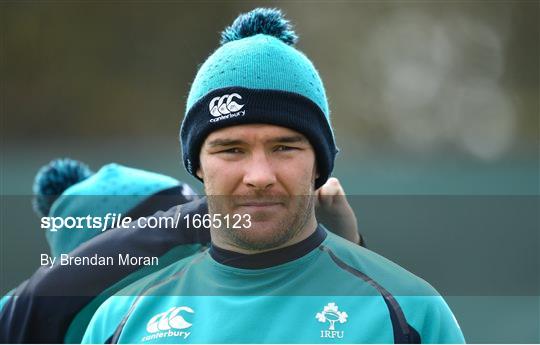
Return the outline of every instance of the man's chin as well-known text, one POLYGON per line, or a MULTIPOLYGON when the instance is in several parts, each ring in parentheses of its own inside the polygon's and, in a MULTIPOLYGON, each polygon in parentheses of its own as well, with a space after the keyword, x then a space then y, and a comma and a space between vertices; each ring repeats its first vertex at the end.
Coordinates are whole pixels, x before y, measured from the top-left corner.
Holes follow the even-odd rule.
POLYGON ((245 249, 252 250, 269 250, 280 247, 287 243, 293 236, 289 229, 284 229, 283 224, 279 224, 279 222, 271 221, 252 221, 251 227, 244 229, 235 231, 234 237, 236 237, 237 244, 245 249))

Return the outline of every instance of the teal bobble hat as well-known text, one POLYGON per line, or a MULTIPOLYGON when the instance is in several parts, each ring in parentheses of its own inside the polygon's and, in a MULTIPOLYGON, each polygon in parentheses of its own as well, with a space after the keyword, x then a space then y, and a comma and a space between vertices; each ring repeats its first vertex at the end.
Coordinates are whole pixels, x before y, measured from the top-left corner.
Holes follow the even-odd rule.
MULTIPOLYGON (((54 160, 40 169, 36 175, 33 187, 34 197, 33 204, 35 212, 40 216, 59 217, 66 219, 68 217, 103 217, 109 213, 125 215, 139 206, 151 196, 169 191, 173 194, 181 195, 182 203, 189 200, 189 194, 195 194, 188 186, 171 177, 148 171, 128 167, 113 163, 105 165, 94 174, 84 163, 66 158, 54 160)), ((101 233, 103 229, 85 227, 67 230, 63 229, 47 230, 46 237, 51 250, 51 254, 56 257, 63 253, 68 253, 83 243, 101 233)))
POLYGON ((298 39, 290 24, 277 9, 258 8, 238 17, 233 24, 222 32, 221 46, 207 58, 198 71, 189 92, 184 119, 180 131, 180 136, 184 164, 188 172, 197 178, 196 173, 199 167, 199 157, 201 146, 208 135, 215 130, 236 125, 262 123, 286 127, 304 134, 314 148, 319 176, 315 182, 315 188, 322 187, 332 172, 337 149, 330 120, 330 113, 323 83, 312 62, 301 52, 293 47, 298 39))

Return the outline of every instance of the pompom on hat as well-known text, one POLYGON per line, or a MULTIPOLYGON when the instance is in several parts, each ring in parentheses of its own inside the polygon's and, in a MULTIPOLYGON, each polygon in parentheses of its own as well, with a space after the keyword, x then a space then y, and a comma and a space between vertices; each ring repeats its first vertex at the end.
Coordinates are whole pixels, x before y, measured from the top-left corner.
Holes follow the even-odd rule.
POLYGON ((79 161, 67 158, 61 158, 52 161, 39 169, 34 180, 33 188, 33 192, 35 196, 33 200, 33 207, 35 212, 40 216, 48 216, 51 208, 53 204, 64 191, 70 187, 86 179, 94 174, 87 165, 79 161))
POLYGON ((331 174, 337 152, 327 99, 321 78, 310 60, 294 46, 298 38, 291 25, 277 9, 258 8, 247 13, 242 14, 221 34, 221 45, 200 67, 193 82, 188 96, 185 115, 180 131, 180 137, 184 164, 188 172, 197 178, 196 173, 199 167, 199 157, 201 146, 208 135, 215 130, 236 125, 262 123, 286 127, 302 133, 309 140, 315 151, 319 176, 315 182, 315 188, 322 186, 331 174))

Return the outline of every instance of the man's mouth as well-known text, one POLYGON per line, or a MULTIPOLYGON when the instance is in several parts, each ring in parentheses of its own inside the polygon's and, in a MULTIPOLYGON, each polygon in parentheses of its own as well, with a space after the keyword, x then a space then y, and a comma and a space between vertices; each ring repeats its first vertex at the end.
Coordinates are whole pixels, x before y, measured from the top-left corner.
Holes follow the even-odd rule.
POLYGON ((272 208, 287 205, 283 197, 271 196, 253 197, 255 196, 243 196, 235 200, 235 206, 242 208, 250 208, 255 210, 260 209, 272 208))
POLYGON ((237 206, 242 207, 248 207, 261 208, 268 207, 285 205, 281 202, 269 201, 255 201, 251 202, 246 202, 238 203, 237 206))

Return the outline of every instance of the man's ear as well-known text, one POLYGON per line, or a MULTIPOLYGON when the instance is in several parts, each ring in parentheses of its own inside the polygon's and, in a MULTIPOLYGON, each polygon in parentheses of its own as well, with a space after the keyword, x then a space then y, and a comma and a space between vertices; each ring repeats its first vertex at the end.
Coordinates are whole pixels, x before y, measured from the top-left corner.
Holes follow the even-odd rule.
POLYGON ((198 177, 202 180, 204 180, 203 176, 204 176, 200 167, 199 167, 196 172, 197 177, 198 177))

